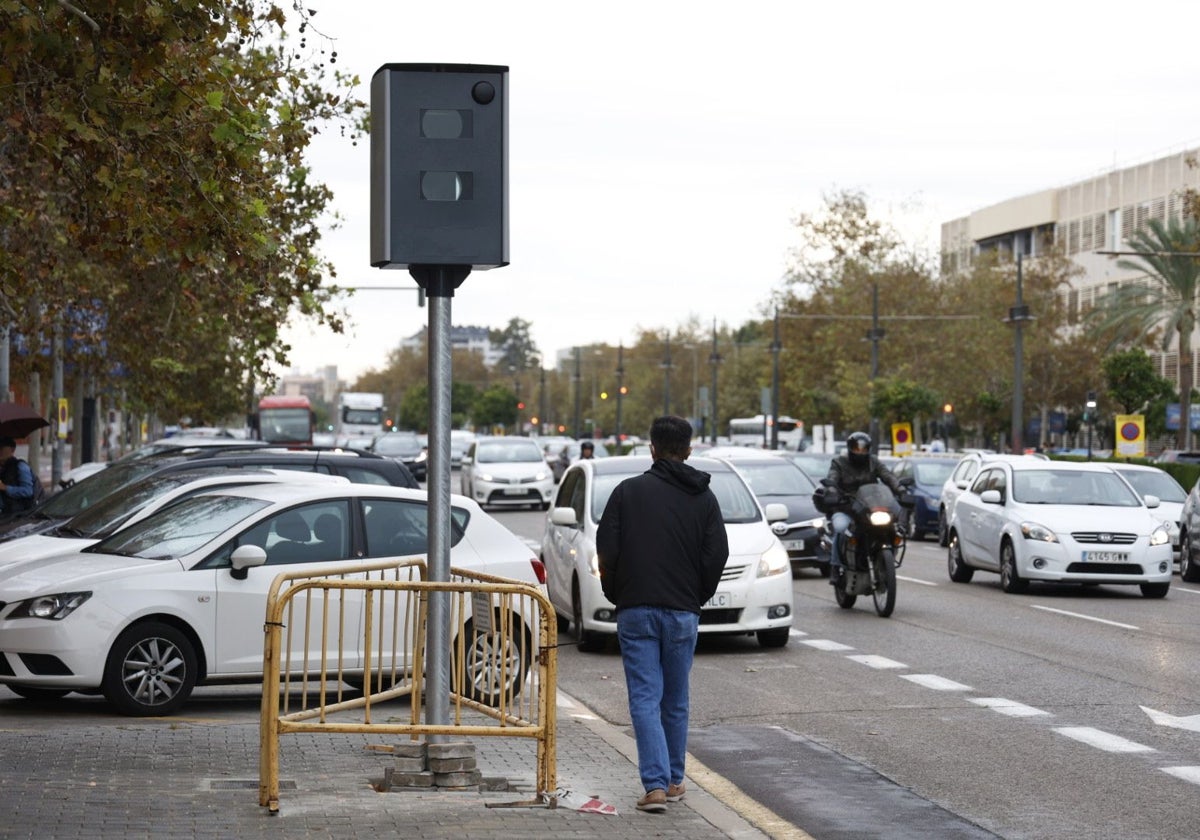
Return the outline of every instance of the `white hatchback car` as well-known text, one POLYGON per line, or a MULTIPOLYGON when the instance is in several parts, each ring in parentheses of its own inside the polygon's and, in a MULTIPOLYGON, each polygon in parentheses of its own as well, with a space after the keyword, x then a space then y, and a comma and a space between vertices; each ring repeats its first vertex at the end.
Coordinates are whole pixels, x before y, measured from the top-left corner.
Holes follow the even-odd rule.
POLYGON ((1005 454, 979 450, 974 450, 965 453, 956 464, 953 471, 943 484, 938 506, 938 544, 947 547, 949 540, 948 525, 952 517, 954 504, 960 494, 971 485, 984 463, 998 462, 1016 459, 1028 459, 1049 460, 1045 455, 1005 454))
POLYGON ((471 443, 462 460, 460 474, 461 492, 484 507, 533 506, 547 511, 554 493, 555 483, 552 469, 547 464, 541 447, 531 438, 517 436, 482 437, 471 443))
MULTIPOLYGON (((196 685, 262 680, 263 624, 268 593, 277 575, 379 560, 400 560, 427 552, 427 497, 423 491, 373 485, 324 482, 246 486, 200 494, 167 507, 87 549, 12 565, 0 575, 0 682, 22 697, 41 700, 61 697, 71 692, 100 693, 123 714, 170 715, 184 703, 196 685)), ((541 565, 527 545, 469 499, 451 497, 451 566, 538 585, 545 581, 541 565)), ((485 701, 524 682, 533 650, 528 616, 525 632, 511 635, 497 673, 472 672, 471 696, 485 701)), ((464 623, 468 655, 497 642, 464 623)), ((347 653, 346 669, 363 668, 362 651, 347 653)), ((292 644, 304 645, 303 631, 292 644)))
POLYGON ((1031 459, 1015 459, 984 463, 971 486, 957 497, 949 527, 948 570, 952 582, 969 583, 977 569, 999 573, 1003 590, 1010 593, 1024 592, 1031 581, 1070 583, 1139 585, 1144 596, 1157 599, 1167 595, 1174 570, 1169 528, 1152 513, 1160 503, 1154 495, 1140 496, 1106 464, 1054 462, 1031 459))
MULTIPOLYGON (((787 520, 787 508, 780 504, 768 504, 766 514, 738 472, 727 461, 692 457, 687 463, 713 476, 710 486, 721 506, 731 552, 717 592, 701 612, 700 634, 755 634, 763 647, 781 647, 787 644, 794 611, 789 555, 770 528, 770 522, 787 520)), ((567 471, 559 488, 554 508, 548 518, 540 555, 547 575, 547 592, 557 614, 560 631, 573 622, 580 650, 599 650, 616 631, 616 608, 602 593, 595 547, 596 530, 611 493, 621 481, 650 469, 650 457, 622 456, 578 462, 567 471)))

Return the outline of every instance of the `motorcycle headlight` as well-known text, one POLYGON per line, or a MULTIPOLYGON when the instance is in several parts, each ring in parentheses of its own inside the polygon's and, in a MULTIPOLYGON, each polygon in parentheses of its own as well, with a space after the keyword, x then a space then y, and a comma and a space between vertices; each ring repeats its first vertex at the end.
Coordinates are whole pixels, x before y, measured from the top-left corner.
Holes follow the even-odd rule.
POLYGON ((1170 530, 1166 524, 1162 524, 1153 531, 1150 536, 1150 545, 1154 546, 1164 544, 1171 541, 1170 530))
POLYGON ((892 517, 891 513, 885 510, 874 510, 870 512, 869 520, 870 524, 875 527, 885 527, 892 523, 892 517))
POLYGON ((61 620, 69 615, 93 595, 91 591, 60 593, 35 597, 18 603, 7 618, 36 618, 50 620, 61 620))
POLYGON ((1026 539, 1054 543, 1058 542, 1057 535, 1050 529, 1037 523, 1031 522, 1022 522, 1020 527, 1022 535, 1026 539))
POLYGON ((790 570, 790 562, 787 552, 776 538, 773 544, 760 558, 757 568, 757 577, 763 578, 783 573, 790 570))

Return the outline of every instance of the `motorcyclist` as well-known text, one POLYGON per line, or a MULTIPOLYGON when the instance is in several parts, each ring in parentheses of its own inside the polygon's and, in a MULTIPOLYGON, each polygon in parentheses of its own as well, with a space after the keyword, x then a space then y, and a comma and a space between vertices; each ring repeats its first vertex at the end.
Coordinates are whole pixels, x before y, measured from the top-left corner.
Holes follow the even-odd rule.
MULTIPOLYGON (((844 499, 853 498, 861 486, 880 481, 887 486, 899 497, 902 491, 900 481, 878 458, 871 454, 871 440, 867 433, 859 431, 849 435, 845 454, 835 457, 831 462, 826 478, 844 499)), ((853 521, 845 510, 835 510, 830 517, 833 533, 830 563, 830 583, 836 585, 842 570, 840 558, 840 542, 853 521)))

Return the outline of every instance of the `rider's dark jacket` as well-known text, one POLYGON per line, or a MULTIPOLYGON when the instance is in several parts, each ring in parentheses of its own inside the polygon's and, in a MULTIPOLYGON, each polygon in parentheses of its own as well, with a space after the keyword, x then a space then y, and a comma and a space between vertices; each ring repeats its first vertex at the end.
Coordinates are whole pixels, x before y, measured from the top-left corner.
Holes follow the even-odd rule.
POLYGON ((893 473, 875 455, 869 455, 867 463, 861 466, 853 464, 848 455, 839 455, 831 461, 827 477, 832 480, 839 491, 847 496, 853 497, 861 486, 880 481, 890 488, 898 496, 901 492, 901 485, 893 473))

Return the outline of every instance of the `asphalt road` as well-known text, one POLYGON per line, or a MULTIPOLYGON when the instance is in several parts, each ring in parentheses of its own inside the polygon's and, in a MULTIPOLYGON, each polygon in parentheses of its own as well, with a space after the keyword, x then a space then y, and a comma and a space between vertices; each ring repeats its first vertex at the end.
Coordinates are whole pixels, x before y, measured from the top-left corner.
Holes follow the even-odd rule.
MULTIPOLYGON (((1196 836, 1200 813, 1200 646, 1195 633, 1200 587, 1175 581, 1166 600, 1144 599, 1136 587, 1036 586, 1022 596, 1003 594, 997 577, 979 572, 971 584, 953 584, 947 577, 944 549, 929 542, 912 544, 902 567, 895 615, 877 618, 868 600, 849 610, 838 609, 828 584, 813 572, 794 582, 797 616, 790 645, 781 650, 763 651, 751 637, 702 640, 693 668, 691 753, 777 813, 820 838, 861 836, 848 821, 862 797, 895 813, 895 830, 879 836, 1001 836, 1007 838, 1156 838, 1196 836), (939 828, 907 834, 917 818, 949 819, 939 828)), ((562 648, 558 685, 615 725, 629 725, 619 654, 612 646, 598 655, 562 648)), ((538 540, 545 514, 501 511, 496 514, 512 531, 532 541, 538 540)))

